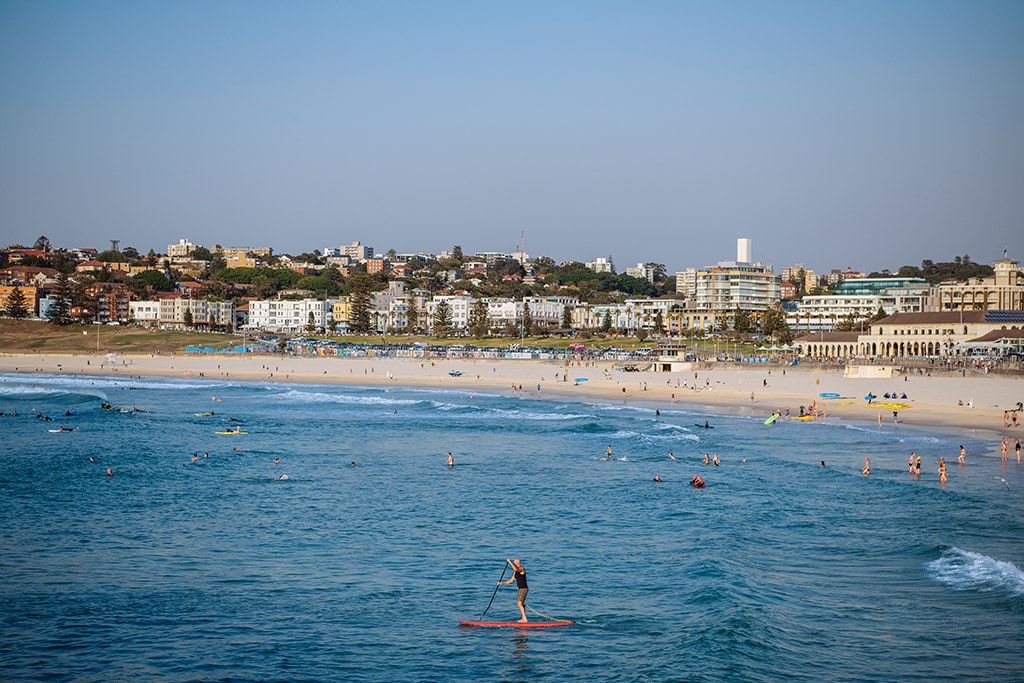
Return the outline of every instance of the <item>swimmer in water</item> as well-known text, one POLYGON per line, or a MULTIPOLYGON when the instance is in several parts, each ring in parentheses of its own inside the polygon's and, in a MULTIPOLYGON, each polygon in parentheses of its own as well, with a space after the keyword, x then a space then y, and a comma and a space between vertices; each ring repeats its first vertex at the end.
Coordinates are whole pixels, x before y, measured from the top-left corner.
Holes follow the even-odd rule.
POLYGON ((452 452, 448 452, 447 457, 447 463, 449 467, 454 467, 455 462, 454 459, 452 452))
POLYGON ((660 475, 655 475, 655 476, 652 480, 652 481, 660 483, 662 482, 662 478, 661 480, 660 475))

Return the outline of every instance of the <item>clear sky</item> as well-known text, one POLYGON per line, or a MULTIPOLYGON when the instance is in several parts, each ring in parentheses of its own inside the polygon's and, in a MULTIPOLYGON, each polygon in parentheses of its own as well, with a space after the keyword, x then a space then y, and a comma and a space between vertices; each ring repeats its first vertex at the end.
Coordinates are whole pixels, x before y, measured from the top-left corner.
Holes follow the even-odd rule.
POLYGON ((822 273, 834 267, 870 271, 967 254, 983 264, 1008 254, 1024 262, 1024 1, 946 0, 829 2, 477 1, 246 2, 0 0, 0 243, 31 243, 44 234, 56 245, 108 247, 110 238, 145 252, 185 238, 206 246, 273 246, 277 253, 297 253, 359 241, 383 251, 513 251, 525 233, 525 251, 560 261, 612 255, 620 272, 639 261, 664 263, 670 272, 735 259, 737 237, 752 237, 754 258, 781 268, 799 262, 822 273))

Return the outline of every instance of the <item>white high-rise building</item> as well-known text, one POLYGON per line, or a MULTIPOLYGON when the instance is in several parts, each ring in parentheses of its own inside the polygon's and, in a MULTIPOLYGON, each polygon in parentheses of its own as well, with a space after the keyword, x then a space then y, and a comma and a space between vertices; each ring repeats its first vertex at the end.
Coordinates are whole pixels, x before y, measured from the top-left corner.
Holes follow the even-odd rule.
POLYGON ((738 264, 748 264, 752 263, 752 240, 749 238, 737 238, 737 256, 736 260, 738 264))

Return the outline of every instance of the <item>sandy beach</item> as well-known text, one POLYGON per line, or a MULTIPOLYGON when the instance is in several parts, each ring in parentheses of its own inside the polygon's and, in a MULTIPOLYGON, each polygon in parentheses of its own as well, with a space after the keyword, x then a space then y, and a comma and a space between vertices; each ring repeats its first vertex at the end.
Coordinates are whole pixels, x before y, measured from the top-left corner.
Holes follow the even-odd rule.
POLYGON ((382 358, 333 358, 266 355, 122 355, 112 362, 104 355, 0 355, 0 372, 111 376, 153 376, 198 379, 417 386, 455 390, 509 393, 522 387, 523 398, 550 396, 641 403, 659 411, 706 406, 708 410, 768 417, 775 410, 787 411, 790 419, 817 404, 819 421, 879 422, 881 429, 898 429, 901 424, 955 430, 988 431, 989 435, 974 433, 974 438, 991 439, 997 451, 1000 434, 1018 439, 1024 428, 1004 427, 1004 413, 1024 398, 1024 381, 997 376, 900 376, 884 379, 844 378, 842 368, 730 366, 671 373, 623 372, 611 363, 579 363, 561 361, 382 358), (883 399, 886 392, 907 395, 907 399, 883 399), (897 404, 900 423, 894 425, 891 404, 897 404), (870 406, 863 397, 871 392, 879 397, 870 406), (839 398, 820 398, 821 393, 839 394, 839 398), (452 370, 463 373, 459 377, 449 375, 452 370))

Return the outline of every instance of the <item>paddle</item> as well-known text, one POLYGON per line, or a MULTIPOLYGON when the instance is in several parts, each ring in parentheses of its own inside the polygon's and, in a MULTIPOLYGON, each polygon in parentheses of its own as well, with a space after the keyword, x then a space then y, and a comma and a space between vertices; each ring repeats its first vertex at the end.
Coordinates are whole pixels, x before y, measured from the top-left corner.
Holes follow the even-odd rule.
POLYGON ((503 566, 503 570, 501 575, 490 600, 487 607, 481 616, 482 621, 484 617, 492 604, 495 597, 498 589, 499 589, 505 573, 507 570, 508 563, 506 562, 503 566))

